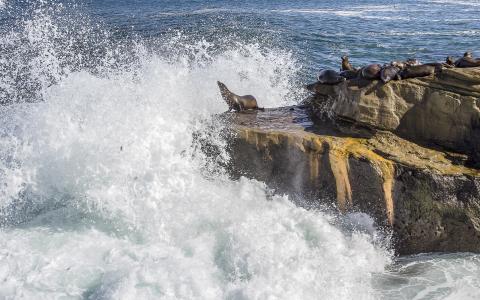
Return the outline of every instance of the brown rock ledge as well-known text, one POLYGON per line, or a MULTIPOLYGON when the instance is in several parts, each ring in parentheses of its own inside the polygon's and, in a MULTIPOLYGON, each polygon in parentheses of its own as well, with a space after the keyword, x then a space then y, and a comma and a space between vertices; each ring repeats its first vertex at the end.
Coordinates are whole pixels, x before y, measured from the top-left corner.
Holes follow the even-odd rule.
POLYGON ((420 144, 431 146, 435 145, 446 149, 467 154, 471 163, 480 166, 480 68, 454 68, 443 70, 440 74, 427 77, 388 82, 387 85, 379 81, 350 80, 334 86, 327 86, 319 84, 310 84, 310 89, 316 93, 312 100, 312 107, 317 107, 326 101, 330 102, 331 113, 338 118, 372 127, 390 131, 402 137, 420 144))
POLYGON ((399 254, 407 254, 436 251, 465 251, 480 252, 480 174, 479 170, 460 165, 464 159, 462 155, 428 149, 401 138, 390 132, 340 125, 327 121, 312 121, 305 109, 297 107, 287 107, 247 113, 230 113, 226 115, 235 134, 230 141, 232 176, 241 175, 263 181, 278 192, 298 195, 310 202, 334 204, 341 212, 358 211, 367 213, 376 219, 377 224, 391 229, 395 238, 395 248, 399 254))

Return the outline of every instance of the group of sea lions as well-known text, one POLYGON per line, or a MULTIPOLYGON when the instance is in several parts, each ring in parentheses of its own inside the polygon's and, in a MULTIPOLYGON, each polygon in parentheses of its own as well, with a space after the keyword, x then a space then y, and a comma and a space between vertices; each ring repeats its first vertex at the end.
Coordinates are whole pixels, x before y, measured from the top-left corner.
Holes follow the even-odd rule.
POLYGON ((350 62, 348 56, 341 56, 342 62, 340 72, 329 69, 321 69, 318 76, 318 81, 323 84, 334 85, 344 81, 354 79, 381 80, 386 83, 392 80, 399 80, 427 76, 441 72, 443 68, 459 68, 480 67, 480 58, 473 58, 472 52, 465 52, 462 58, 456 60, 450 56, 446 58, 445 62, 441 63, 437 62, 421 64, 417 59, 411 58, 404 61, 393 61, 388 64, 381 65, 379 64, 372 64, 359 68, 354 68, 350 62))
MULTIPOLYGON (((354 68, 349 61, 348 56, 341 56, 342 62, 340 72, 329 69, 322 69, 318 76, 319 83, 330 85, 335 85, 347 80, 356 79, 379 80, 386 83, 392 80, 399 80, 427 76, 441 72, 443 68, 461 68, 480 67, 480 58, 473 58, 472 52, 465 52, 463 56, 459 59, 455 60, 452 56, 448 56, 444 63, 429 63, 421 64, 417 59, 411 58, 404 61, 393 61, 388 64, 381 65, 379 64, 370 64, 361 68, 354 68)), ((247 110, 264 110, 258 106, 257 101, 254 96, 250 95, 240 96, 232 92, 221 82, 217 81, 220 91, 222 97, 229 107, 229 111, 233 110, 241 112, 247 110)))

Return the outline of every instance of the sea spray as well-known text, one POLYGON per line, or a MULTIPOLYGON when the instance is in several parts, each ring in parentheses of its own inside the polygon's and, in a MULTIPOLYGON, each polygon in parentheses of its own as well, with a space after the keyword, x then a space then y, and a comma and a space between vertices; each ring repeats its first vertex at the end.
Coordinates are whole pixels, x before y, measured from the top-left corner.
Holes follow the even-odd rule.
MULTIPOLYGON (((21 53, 12 70, 20 66, 28 82, 34 82, 35 93, 19 96, 13 104, 0 107, 0 200, 2 223, 0 231, 0 293, 1 297, 46 298, 62 297, 123 299, 261 299, 270 297, 284 299, 373 299, 372 276, 390 262, 390 253, 374 243, 374 234, 352 230, 348 234, 334 224, 338 218, 319 210, 298 208, 284 195, 273 195, 263 183, 243 178, 233 182, 221 172, 204 176, 205 157, 196 152, 192 133, 212 130, 206 136, 219 146, 221 159, 228 160, 228 155, 222 152, 222 129, 205 126, 206 120, 226 110, 215 83, 219 79, 238 93, 254 93, 260 103, 267 107, 294 103, 291 96, 297 94, 292 84, 299 69, 294 57, 287 51, 238 42, 218 53, 210 53, 216 45, 199 38, 199 43, 187 44, 175 39, 160 52, 138 43, 123 53, 113 46, 95 57, 101 67, 97 68, 81 61, 90 57, 76 48, 58 49, 57 38, 65 39, 60 45, 68 44, 69 34, 44 39, 57 30, 58 25, 47 10, 39 8, 32 17, 36 25, 16 27, 10 35, 34 38, 25 43, 25 39, 1 40, 15 46, 38 49, 23 65, 21 53)), ((22 84, 7 78, 13 92, 22 84)), ((83 37, 89 45, 88 34, 83 37)))

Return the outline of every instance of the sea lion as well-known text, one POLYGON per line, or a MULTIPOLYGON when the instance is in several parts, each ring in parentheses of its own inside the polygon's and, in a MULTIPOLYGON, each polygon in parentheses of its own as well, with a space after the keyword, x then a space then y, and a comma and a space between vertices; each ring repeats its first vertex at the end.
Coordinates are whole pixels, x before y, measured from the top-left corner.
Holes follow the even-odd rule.
POLYGON ((352 65, 351 65, 349 61, 349 57, 347 56, 343 56, 341 57, 342 61, 341 71, 346 71, 355 70, 352 65))
POLYGON ((421 65, 419 60, 414 58, 410 58, 406 60, 405 63, 406 66, 416 66, 421 65))
POLYGON ((451 56, 447 56, 449 57, 446 57, 445 63, 446 65, 451 67, 455 67, 455 59, 451 56))
POLYGON ((451 67, 449 66, 445 63, 439 63, 436 62, 432 63, 426 63, 422 65, 431 66, 435 68, 435 73, 441 73, 443 68, 445 68, 443 67, 447 68, 451 67))
POLYGON ((337 84, 346 80, 347 79, 339 75, 339 73, 333 70, 324 69, 326 70, 321 70, 318 76, 318 81, 323 84, 333 85, 337 84))
POLYGON ((380 79, 385 83, 386 83, 394 79, 398 79, 398 75, 401 70, 397 67, 396 66, 386 65, 381 70, 380 75, 380 79))
POLYGON ((382 67, 378 64, 372 64, 366 66, 361 69, 360 75, 362 78, 371 80, 380 79, 380 75, 382 67))
POLYGON ((391 66, 396 67, 400 69, 401 69, 405 68, 406 64, 405 66, 405 62, 397 61, 392 61, 390 64, 391 66))
POLYGON ((400 71, 398 75, 400 79, 404 79, 420 77, 424 77, 429 76, 435 73, 437 69, 433 66, 427 65, 419 65, 417 66, 408 66, 401 71, 400 71))
POLYGON ((229 111, 234 110, 241 112, 242 111, 251 109, 252 110, 263 110, 263 108, 259 108, 256 100, 254 96, 250 95, 239 96, 230 91, 226 86, 226 85, 221 82, 217 81, 222 97, 225 101, 229 107, 229 111))
POLYGON ((474 59, 472 53, 468 51, 466 52, 465 52, 462 58, 458 59, 455 63, 455 67, 462 68, 479 67, 480 65, 480 59, 474 59))
POLYGON ((413 66, 420 65, 420 63, 418 59, 412 58, 410 58, 405 61, 393 61, 389 64, 392 66, 397 67, 401 69, 402 69, 408 66, 413 66))
POLYGON ((462 58, 455 66, 459 68, 467 68, 476 67, 480 67, 480 59, 466 58, 462 58))
POLYGON ((350 80, 358 77, 359 71, 357 70, 346 70, 341 72, 338 74, 348 80, 350 80))

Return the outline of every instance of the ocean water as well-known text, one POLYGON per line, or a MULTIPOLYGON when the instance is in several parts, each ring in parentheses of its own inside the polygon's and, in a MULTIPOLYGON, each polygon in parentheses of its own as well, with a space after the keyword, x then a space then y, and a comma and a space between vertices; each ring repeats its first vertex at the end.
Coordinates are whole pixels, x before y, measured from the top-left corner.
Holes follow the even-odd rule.
POLYGON ((424 61, 442 60, 447 55, 460 55, 466 50, 477 52, 480 33, 480 1, 403 1, 397 4, 385 1, 160 1, 30 1, 0 0, 0 173, 0 299, 480 299, 480 255, 464 253, 394 257, 388 234, 374 227, 370 218, 363 214, 338 215, 320 206, 308 210, 296 206, 287 195, 274 194, 264 183, 248 179, 230 180, 222 167, 227 160, 225 129, 212 116, 226 110, 215 83, 219 79, 239 93, 253 93, 266 108, 297 103, 306 96, 300 85, 313 80, 319 67, 338 67, 340 55, 349 54, 354 65, 415 56, 424 61), (193 133, 218 146, 218 156, 208 158, 198 150, 193 133))

